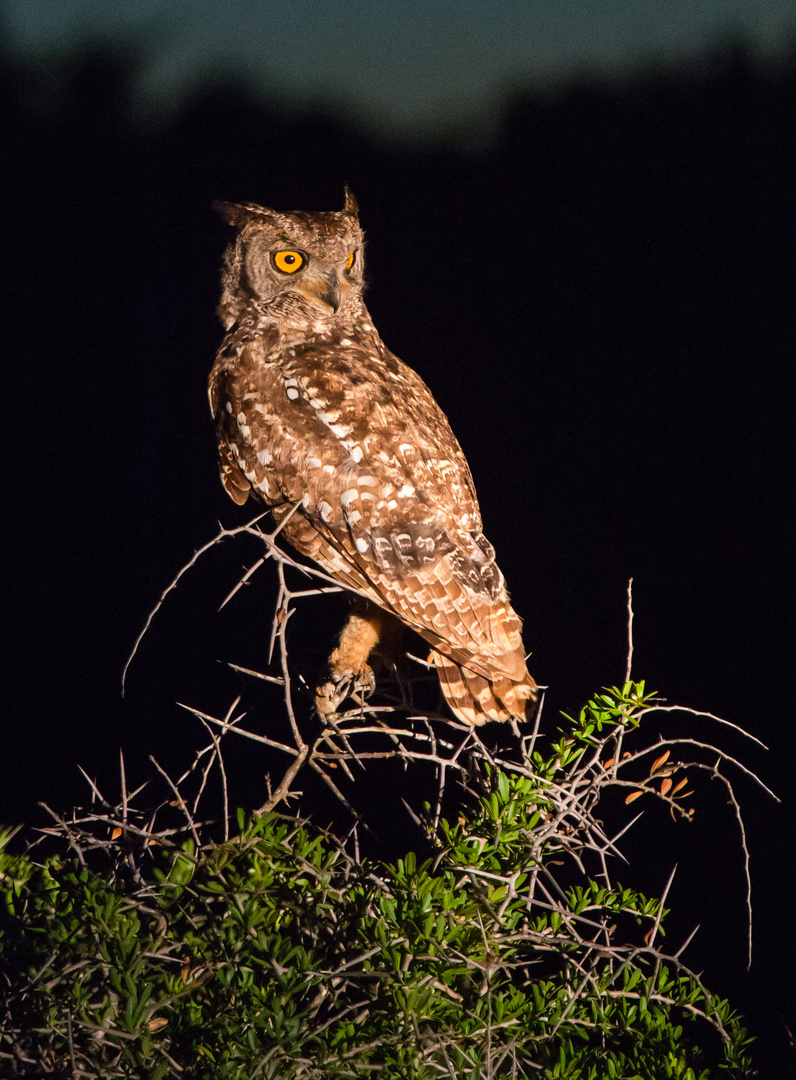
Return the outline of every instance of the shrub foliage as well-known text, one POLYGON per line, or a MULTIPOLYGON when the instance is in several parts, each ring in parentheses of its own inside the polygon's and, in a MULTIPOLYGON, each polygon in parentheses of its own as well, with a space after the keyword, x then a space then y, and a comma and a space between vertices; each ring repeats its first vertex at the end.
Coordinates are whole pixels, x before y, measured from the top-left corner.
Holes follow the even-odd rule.
MULTIPOLYGON (((237 819, 237 831, 223 842, 205 842, 179 783, 158 813, 136 811, 130 792, 114 807, 95 792, 94 809, 55 821, 47 843, 61 849, 1 855, 0 983, 4 1002, 0 1046, 1 1075, 28 1077, 245 1078, 442 1077, 645 1078, 745 1077, 754 1075, 747 1054, 749 1038, 726 1002, 713 996, 679 958, 662 950, 666 898, 651 899, 614 881, 608 869, 618 844, 606 835, 593 810, 606 787, 668 801, 674 816, 689 817, 687 771, 702 768, 719 777, 721 764, 672 763, 676 741, 627 750, 647 715, 659 711, 643 684, 630 682, 595 696, 543 755, 533 734, 498 753, 468 729, 437 737, 435 769, 456 772, 464 794, 451 814, 429 804, 422 815, 428 851, 384 863, 360 857, 355 834, 341 839, 280 808, 237 819), (162 816, 182 812, 186 821, 177 828, 161 826, 162 816)), ((356 753, 352 740, 363 729, 361 709, 316 741, 342 739, 356 753)))
MULTIPOLYGON (((650 736, 648 728, 673 711, 631 679, 632 611, 630 590, 626 682, 597 694, 540 749, 540 709, 532 732, 469 728, 417 705, 429 664, 408 654, 407 667, 381 697, 323 722, 312 714, 308 684, 287 650, 287 627, 323 593, 340 591, 335 582, 295 561, 257 519, 219 534, 180 571, 151 615, 132 655, 166 596, 204 553, 228 537, 255 538, 261 554, 226 598, 230 599, 262 564, 276 565, 278 588, 271 641, 279 675, 230 665, 261 692, 264 680, 282 701, 261 725, 234 701, 223 718, 190 708, 209 738, 178 781, 153 762, 167 793, 159 805, 140 806, 146 786, 130 792, 122 765, 121 800, 112 804, 91 780, 91 807, 60 817, 24 848, 9 830, 0 843, 0 1076, 36 1078, 303 1080, 382 1076, 399 1080, 530 1078, 550 1080, 696 1080, 755 1076, 748 1057, 749 1038, 727 1002, 711 994, 681 958, 687 943, 668 953, 663 947, 666 895, 651 899, 613 879, 628 818, 653 798, 667 805, 674 821, 690 821, 699 777, 722 784, 738 818, 748 877, 748 856, 732 770, 765 787, 745 766, 707 738, 650 736), (392 767, 420 842, 397 858, 361 857, 358 834, 370 824, 349 802, 364 772, 392 767), (254 814, 232 813, 224 749, 236 738, 262 754, 267 768, 268 798, 254 814), (303 806, 297 780, 318 780, 338 801, 350 823, 343 830, 320 829, 303 806), (214 826, 199 823, 215 778, 219 779, 223 806, 214 826), (612 836, 595 813, 607 791, 614 804, 605 817, 621 818, 612 836)), ((685 708, 694 726, 727 721, 685 708)))

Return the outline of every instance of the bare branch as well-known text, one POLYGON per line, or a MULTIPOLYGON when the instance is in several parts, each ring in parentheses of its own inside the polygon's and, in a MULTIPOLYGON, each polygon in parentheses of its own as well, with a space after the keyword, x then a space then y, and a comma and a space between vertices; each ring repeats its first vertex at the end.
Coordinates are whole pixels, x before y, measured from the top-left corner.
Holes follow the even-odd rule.
POLYGON ((627 638, 628 636, 626 666, 624 683, 628 684, 631 680, 632 660, 634 650, 633 635, 633 620, 634 616, 632 591, 633 581, 632 577, 628 580, 627 593, 627 610, 628 614, 627 625, 627 638))

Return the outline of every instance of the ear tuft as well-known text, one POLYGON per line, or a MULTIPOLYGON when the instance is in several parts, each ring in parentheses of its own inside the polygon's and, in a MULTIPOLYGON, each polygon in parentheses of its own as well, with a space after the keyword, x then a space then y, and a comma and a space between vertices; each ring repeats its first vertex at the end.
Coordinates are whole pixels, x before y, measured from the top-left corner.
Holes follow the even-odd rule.
POLYGON ((241 204, 222 201, 214 201, 211 208, 218 213, 227 224, 240 229, 253 220, 268 214, 266 209, 255 204, 241 204))
POLYGON ((343 212, 355 217, 357 217, 359 209, 357 200, 346 183, 344 190, 345 190, 345 200, 343 212))

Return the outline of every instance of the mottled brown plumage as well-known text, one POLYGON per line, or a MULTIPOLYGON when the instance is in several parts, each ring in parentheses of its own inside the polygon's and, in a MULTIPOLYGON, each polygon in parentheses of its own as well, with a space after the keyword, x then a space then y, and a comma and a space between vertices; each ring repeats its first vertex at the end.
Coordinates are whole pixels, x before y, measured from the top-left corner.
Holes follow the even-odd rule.
MULTIPOLYGON (((344 210, 330 213, 280 213, 251 204, 215 204, 227 221, 240 231, 226 252, 219 315, 227 332, 210 377, 210 403, 217 425, 222 482, 233 500, 242 505, 251 493, 270 506, 277 521, 286 520, 284 536, 303 554, 316 561, 323 570, 423 636, 429 642, 445 696, 457 717, 471 724, 522 717, 536 698, 536 685, 526 669, 520 620, 512 609, 493 549, 483 534, 479 508, 469 467, 447 420, 421 378, 385 348, 363 302, 363 237, 353 196, 347 191, 344 210)), ((330 680, 317 691, 318 710, 332 713, 351 686, 370 682, 367 656, 382 629, 382 615, 360 603, 330 660, 330 680)))

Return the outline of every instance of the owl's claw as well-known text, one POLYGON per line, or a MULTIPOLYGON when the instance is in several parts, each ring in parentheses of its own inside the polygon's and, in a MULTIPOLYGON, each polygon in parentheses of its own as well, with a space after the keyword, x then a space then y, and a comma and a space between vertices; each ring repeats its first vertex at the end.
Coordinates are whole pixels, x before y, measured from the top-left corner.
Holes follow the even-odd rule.
POLYGON ((376 682, 373 671, 367 663, 357 672, 332 672, 328 681, 318 687, 315 694, 315 703, 316 709, 322 718, 336 717, 339 707, 345 699, 351 697, 359 704, 363 704, 375 692, 376 682))

